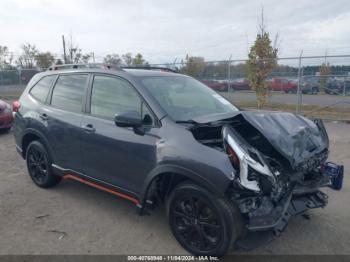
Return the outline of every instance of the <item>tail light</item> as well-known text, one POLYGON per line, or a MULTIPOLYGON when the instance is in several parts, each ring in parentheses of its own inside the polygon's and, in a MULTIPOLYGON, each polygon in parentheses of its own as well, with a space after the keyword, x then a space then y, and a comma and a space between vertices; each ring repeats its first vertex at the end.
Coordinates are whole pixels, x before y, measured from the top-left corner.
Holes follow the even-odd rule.
POLYGON ((239 171, 239 159, 237 155, 233 149, 228 145, 226 145, 226 151, 228 155, 231 162, 236 170, 239 171))
POLYGON ((20 108, 21 105, 19 101, 14 101, 12 105, 12 108, 13 112, 18 112, 20 108))

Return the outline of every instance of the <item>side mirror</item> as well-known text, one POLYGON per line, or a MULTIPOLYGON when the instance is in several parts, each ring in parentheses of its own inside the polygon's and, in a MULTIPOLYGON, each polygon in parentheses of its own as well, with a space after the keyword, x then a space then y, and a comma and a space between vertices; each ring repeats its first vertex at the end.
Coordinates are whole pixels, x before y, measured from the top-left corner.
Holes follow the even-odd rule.
POLYGON ((130 111, 125 113, 124 113, 117 115, 116 115, 114 120, 116 125, 120 127, 127 127, 138 128, 142 126, 142 122, 141 118, 140 113, 139 113, 135 111, 130 111))

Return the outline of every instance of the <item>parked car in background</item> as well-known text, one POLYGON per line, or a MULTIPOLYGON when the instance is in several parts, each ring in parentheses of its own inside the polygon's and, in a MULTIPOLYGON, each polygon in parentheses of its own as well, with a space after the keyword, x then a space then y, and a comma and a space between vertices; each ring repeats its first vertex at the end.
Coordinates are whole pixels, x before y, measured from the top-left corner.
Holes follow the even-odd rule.
POLYGON ((296 93, 298 84, 295 81, 287 79, 288 78, 272 78, 268 83, 271 91, 283 91, 286 93, 296 93))
POLYGON ((334 94, 338 92, 339 86, 339 82, 334 79, 328 79, 326 84, 325 93, 330 94, 334 94))
POLYGON ((202 83, 216 91, 226 91, 228 90, 227 83, 225 85, 225 83, 213 80, 201 80, 202 83))
POLYGON ((343 93, 341 94, 350 95, 350 80, 345 80, 347 81, 344 81, 342 92, 343 90, 343 93))
POLYGON ((0 130, 10 130, 12 126, 13 121, 12 108, 8 103, 0 99, 0 130))
POLYGON ((344 95, 349 95, 350 93, 350 80, 342 81, 335 79, 330 79, 329 81, 328 79, 326 86, 325 93, 330 94, 344 95))
POLYGON ((249 85, 249 81, 245 78, 241 78, 237 79, 233 80, 235 81, 230 82, 230 88, 231 90, 235 90, 239 91, 240 90, 249 90, 251 89, 249 85))
POLYGON ((300 87, 303 94, 317 94, 319 91, 319 78, 315 77, 302 77, 300 83, 300 87))

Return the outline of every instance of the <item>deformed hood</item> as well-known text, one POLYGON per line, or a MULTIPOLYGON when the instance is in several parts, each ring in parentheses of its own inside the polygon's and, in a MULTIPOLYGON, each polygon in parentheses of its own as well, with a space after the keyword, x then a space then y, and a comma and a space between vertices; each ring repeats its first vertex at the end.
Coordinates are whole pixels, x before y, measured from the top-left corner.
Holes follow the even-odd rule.
MULTIPOLYGON (((321 121, 317 121, 315 122, 304 117, 292 113, 263 111, 241 111, 234 114, 230 119, 249 122, 247 123, 254 128, 265 137, 272 147, 286 159, 287 159, 293 169, 298 169, 299 166, 312 157, 328 149, 328 137, 324 127, 321 121)), ((240 132, 243 139, 245 136, 244 132, 240 132)))
POLYGON ((264 112, 242 111, 241 114, 245 120, 251 124, 255 128, 266 138, 277 151, 287 159, 294 168, 312 156, 328 148, 328 137, 324 127, 302 116, 290 113, 278 112, 264 112))

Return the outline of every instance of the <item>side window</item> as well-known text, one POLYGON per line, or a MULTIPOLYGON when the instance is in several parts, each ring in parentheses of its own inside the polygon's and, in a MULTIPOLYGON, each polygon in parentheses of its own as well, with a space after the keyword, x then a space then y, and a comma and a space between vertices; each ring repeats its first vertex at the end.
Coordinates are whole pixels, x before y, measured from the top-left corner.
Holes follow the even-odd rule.
POLYGON ((53 90, 51 104, 54 107, 73 112, 81 112, 83 98, 84 96, 84 90, 88 79, 88 75, 84 74, 74 74, 70 75, 60 75, 53 90))
POLYGON ((55 75, 51 75, 49 76, 43 77, 38 83, 31 88, 30 93, 31 95, 39 101, 43 103, 45 102, 50 88, 57 76, 55 75))
POLYGON ((91 96, 91 114, 96 116, 105 117, 103 118, 113 119, 115 115, 131 111, 135 111, 139 113, 141 118, 141 108, 142 102, 140 97, 128 82, 119 78, 106 76, 101 76, 97 75, 94 78, 91 96))

